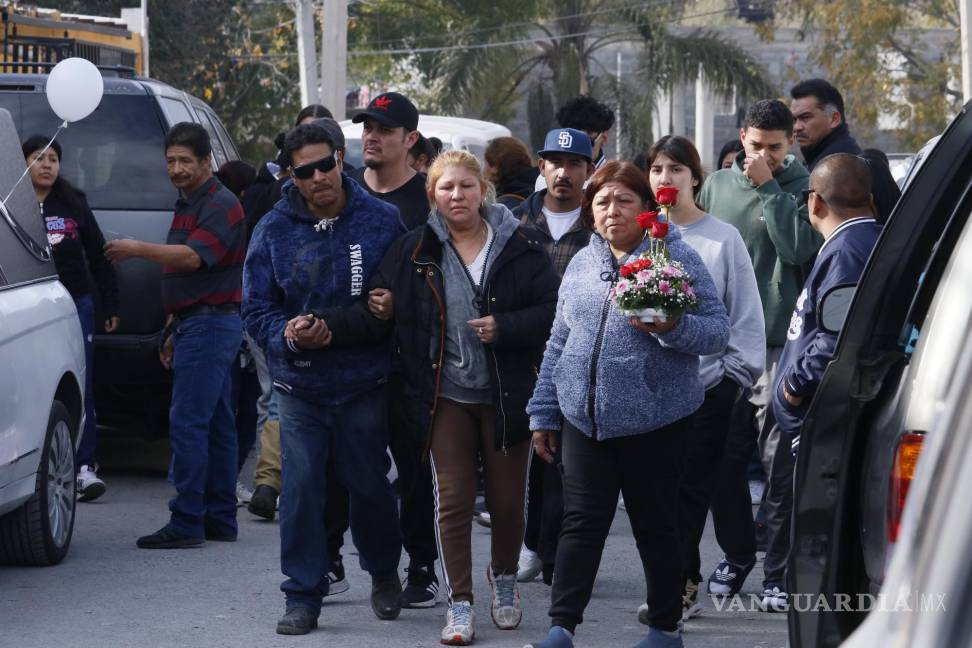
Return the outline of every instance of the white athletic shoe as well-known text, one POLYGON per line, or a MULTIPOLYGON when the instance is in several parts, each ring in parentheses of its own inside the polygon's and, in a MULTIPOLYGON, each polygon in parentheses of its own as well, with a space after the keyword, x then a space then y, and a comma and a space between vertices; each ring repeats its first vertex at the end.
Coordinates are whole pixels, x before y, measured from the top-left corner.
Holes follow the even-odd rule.
POLYGON ((522 582, 531 582, 542 572, 542 562, 537 553, 529 549, 524 544, 521 548, 518 562, 517 581, 522 582))
POLYGON ((511 630, 517 628, 522 619, 522 612, 517 584, 516 574, 495 574, 491 566, 487 566, 487 578, 490 585, 492 594, 491 611, 492 620, 497 627, 502 630, 511 630))
POLYGON ((461 646, 470 645, 475 637, 474 624, 474 614, 471 603, 467 601, 459 601, 451 604, 447 612, 447 620, 441 634, 441 643, 447 645, 456 645, 461 646))
POLYGON ((236 485, 236 489, 237 503, 238 507, 248 505, 253 497, 253 491, 249 489, 240 482, 238 481, 236 485))
POLYGON ((97 477, 95 466, 82 465, 76 477, 78 501, 87 502, 96 499, 105 493, 106 489, 105 483, 97 477))

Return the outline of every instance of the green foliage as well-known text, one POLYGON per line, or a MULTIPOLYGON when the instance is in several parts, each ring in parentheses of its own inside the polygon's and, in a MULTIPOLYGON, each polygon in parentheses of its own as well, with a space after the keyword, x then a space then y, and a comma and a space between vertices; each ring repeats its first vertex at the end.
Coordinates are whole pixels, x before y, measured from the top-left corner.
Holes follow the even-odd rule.
POLYGON ((828 77, 844 94, 848 120, 858 137, 866 140, 874 131, 882 115, 894 116, 904 124, 896 133, 904 146, 917 150, 929 138, 941 132, 947 122, 961 107, 961 70, 959 56, 959 12, 956 0, 845 0, 838 2, 820 2, 816 0, 783 0, 776 5, 778 21, 799 21, 804 31, 816 41, 813 60, 825 70, 828 77))

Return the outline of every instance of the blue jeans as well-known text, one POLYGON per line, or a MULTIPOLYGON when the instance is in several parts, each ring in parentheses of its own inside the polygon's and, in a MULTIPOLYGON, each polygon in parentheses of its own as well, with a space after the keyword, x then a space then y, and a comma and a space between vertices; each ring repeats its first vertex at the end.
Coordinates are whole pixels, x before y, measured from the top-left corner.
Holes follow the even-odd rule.
POLYGON ((187 318, 179 323, 174 333, 173 382, 169 437, 172 451, 171 476, 178 495, 168 502, 172 517, 169 525, 179 533, 203 538, 206 525, 218 533, 233 534, 237 533, 235 487, 237 475, 237 436, 231 400, 231 370, 241 342, 242 326, 238 315, 201 314, 187 318))
POLYGON ((86 360, 86 367, 84 397, 86 419, 80 443, 77 450, 76 459, 76 466, 88 465, 93 467, 95 463, 96 445, 96 419, 94 399, 94 345, 93 338, 95 326, 95 308, 93 299, 91 295, 85 295, 74 300, 77 310, 83 335, 86 360))
POLYGON ((287 578, 281 586, 289 606, 302 606, 318 612, 328 589, 327 573, 330 567, 325 520, 327 458, 333 455, 338 480, 350 493, 350 525, 353 541, 359 552, 361 569, 377 577, 396 576, 402 548, 396 500, 387 477, 390 466, 387 450, 388 438, 385 388, 378 388, 337 406, 318 405, 278 391, 273 396, 279 411, 282 454, 282 483, 280 501, 281 569, 287 578))

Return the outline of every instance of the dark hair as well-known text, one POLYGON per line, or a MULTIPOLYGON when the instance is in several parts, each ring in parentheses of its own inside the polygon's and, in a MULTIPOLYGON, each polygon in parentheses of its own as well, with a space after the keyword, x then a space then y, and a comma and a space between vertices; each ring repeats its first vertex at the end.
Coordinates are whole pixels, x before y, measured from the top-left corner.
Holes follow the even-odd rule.
POLYGON ((587 132, 601 133, 607 131, 613 126, 615 117, 610 108, 587 95, 580 95, 565 103, 556 113, 556 119, 561 128, 573 128, 587 132))
MULTIPOLYGON (((84 192, 74 186, 64 178, 60 171, 51 188, 50 193, 63 201, 74 211, 84 211, 88 209, 84 192)), ((36 134, 23 141, 22 150, 25 160, 35 152, 43 149, 51 139, 47 136, 36 134)), ((62 148, 58 141, 54 140, 49 148, 54 151, 59 162, 63 159, 62 148)))
POLYGON ((165 150, 178 145, 188 148, 197 159, 208 158, 212 152, 210 137, 207 131, 202 125, 189 122, 181 122, 174 125, 167 133, 165 137, 165 150))
POLYGON ((658 155, 664 154, 672 160, 689 168, 697 184, 693 189, 693 197, 698 195, 701 190, 705 177, 699 153, 692 141, 685 137, 673 135, 666 135, 656 142, 647 153, 647 168, 650 169, 658 155))
POLYGON ((295 126, 299 126, 303 120, 309 117, 318 118, 326 117, 327 118, 333 118, 332 112, 324 106, 319 104, 311 104, 301 109, 295 121, 295 126))
POLYGON ((881 163, 886 167, 890 168, 889 160, 886 154, 882 150, 875 148, 867 148, 862 151, 861 156, 867 160, 881 163))
POLYGON ((319 125, 312 123, 308 123, 296 127, 287 133, 284 142, 284 150, 290 160, 293 152, 302 148, 308 145, 322 143, 327 144, 334 152, 336 147, 333 139, 326 129, 319 125))
POLYGON ((256 170, 249 164, 241 160, 232 160, 224 163, 219 169, 216 174, 221 183, 229 189, 240 199, 243 193, 252 185, 256 177, 256 170))
POLYGON ((646 152, 640 152, 632 159, 632 163, 644 172, 647 172, 648 168, 648 157, 646 152))
POLYGON ((726 142, 721 149, 716 159, 715 165, 713 169, 715 171, 721 169, 724 158, 731 153, 735 154, 744 149, 741 140, 737 138, 726 142))
POLYGON ((443 148, 443 143, 440 138, 436 137, 429 137, 428 140, 433 150, 433 159, 438 156, 442 152, 443 148))
POLYGON ((582 218, 587 218, 587 224, 593 223, 592 205, 594 197, 604 185, 614 182, 621 184, 635 192, 653 208, 655 204, 654 197, 644 172, 632 163, 627 161, 611 160, 598 169, 590 179, 585 190, 582 206, 582 218))
POLYGON ((525 169, 533 167, 533 163, 528 149, 522 141, 514 137, 499 137, 491 140, 485 149, 484 158, 487 163, 496 168, 500 183, 503 183, 525 169))
POLYGON ((744 129, 753 128, 768 131, 785 131, 787 138, 793 135, 794 118, 789 108, 779 100, 773 99, 757 101, 747 110, 744 121, 744 129))
POLYGON ((435 153, 431 142, 420 133, 415 143, 408 151, 408 153, 412 158, 417 160, 423 153, 427 159, 427 164, 431 164, 435 156, 435 153))
POLYGON ((822 111, 828 104, 840 113, 842 120, 846 122, 844 102, 842 95, 832 84, 823 79, 818 78, 814 78, 799 82, 791 88, 790 93, 792 99, 801 99, 810 96, 814 97, 817 102, 818 106, 822 111))

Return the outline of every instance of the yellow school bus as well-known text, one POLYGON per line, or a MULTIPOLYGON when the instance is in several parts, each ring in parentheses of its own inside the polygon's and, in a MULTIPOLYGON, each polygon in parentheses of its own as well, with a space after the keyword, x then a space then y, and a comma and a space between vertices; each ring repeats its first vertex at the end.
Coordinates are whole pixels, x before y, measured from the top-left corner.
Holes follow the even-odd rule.
POLYGON ((142 75, 144 71, 143 42, 140 34, 129 30, 122 19, 62 13, 58 11, 14 4, 0 8, 2 20, 2 47, 0 51, 0 72, 33 73, 45 73, 59 61, 71 57, 82 57, 101 67, 117 68, 119 72, 127 72, 142 75))

